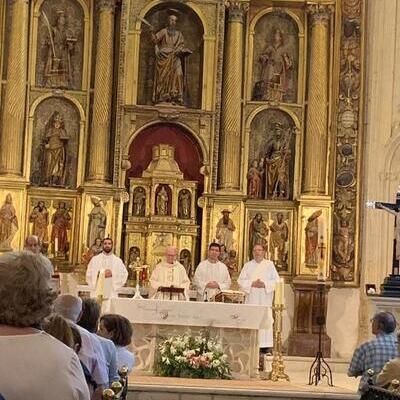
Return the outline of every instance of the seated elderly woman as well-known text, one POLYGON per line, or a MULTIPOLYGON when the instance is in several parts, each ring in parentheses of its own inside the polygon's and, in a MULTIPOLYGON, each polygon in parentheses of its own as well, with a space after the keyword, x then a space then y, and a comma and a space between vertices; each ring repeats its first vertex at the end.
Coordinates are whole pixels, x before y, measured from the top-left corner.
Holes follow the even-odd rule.
POLYGON ((1 393, 6 400, 18 400, 22 399, 39 400, 89 400, 88 388, 77 356, 72 349, 41 330, 42 321, 51 313, 52 305, 56 295, 49 287, 49 274, 43 262, 43 258, 29 252, 17 252, 0 255, 0 383, 1 393))

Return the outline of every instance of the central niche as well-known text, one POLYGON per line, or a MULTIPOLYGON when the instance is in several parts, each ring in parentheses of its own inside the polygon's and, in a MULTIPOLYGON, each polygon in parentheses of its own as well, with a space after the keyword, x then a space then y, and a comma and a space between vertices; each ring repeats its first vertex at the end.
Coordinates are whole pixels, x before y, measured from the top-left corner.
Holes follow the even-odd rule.
POLYGON ((201 104, 202 71, 203 67, 203 36, 204 32, 202 24, 196 13, 189 7, 183 4, 169 3, 163 3, 154 7, 147 13, 142 21, 141 28, 138 91, 138 104, 147 105, 160 105, 183 106, 190 108, 200 108, 201 104))

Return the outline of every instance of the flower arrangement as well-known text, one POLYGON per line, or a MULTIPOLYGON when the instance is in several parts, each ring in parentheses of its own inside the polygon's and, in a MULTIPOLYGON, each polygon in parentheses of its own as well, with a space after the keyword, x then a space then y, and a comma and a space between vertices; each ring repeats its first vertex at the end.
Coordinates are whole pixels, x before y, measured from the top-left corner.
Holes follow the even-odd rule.
POLYGON ((209 338, 209 335, 191 336, 187 334, 174 336, 164 341, 159 345, 160 355, 160 359, 156 365, 155 372, 161 376, 214 379, 231 379, 230 368, 227 360, 227 356, 223 351, 221 345, 214 340, 209 338))

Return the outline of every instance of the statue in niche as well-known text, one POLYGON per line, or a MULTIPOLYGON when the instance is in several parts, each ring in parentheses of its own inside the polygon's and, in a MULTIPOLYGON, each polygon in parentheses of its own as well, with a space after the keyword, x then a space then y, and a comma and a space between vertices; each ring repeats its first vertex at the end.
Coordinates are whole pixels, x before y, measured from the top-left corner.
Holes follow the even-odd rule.
POLYGON ((289 235, 288 227, 283 214, 284 213, 278 212, 276 216, 276 220, 269 226, 270 232, 270 238, 269 247, 271 252, 270 257, 278 267, 286 267, 288 254, 287 247, 289 235))
POLYGON ((12 194, 8 193, 2 206, 0 209, 0 251, 7 251, 12 250, 11 243, 18 229, 18 220, 16 215, 16 211, 12 203, 12 194))
POLYGON ((275 27, 272 32, 272 43, 268 44, 259 58, 260 68, 260 75, 259 80, 255 85, 253 93, 253 99, 260 101, 271 101, 282 102, 286 93, 290 87, 291 83, 290 71, 293 67, 293 59, 289 53, 284 41, 284 35, 281 29, 275 27))
POLYGON ((90 250, 92 257, 99 254, 103 251, 102 243, 102 239, 100 238, 96 238, 92 245, 91 244, 90 250))
POLYGON ((251 260, 252 256, 253 249, 255 245, 262 245, 267 251, 267 241, 268 229, 267 225, 264 221, 261 213, 257 213, 251 221, 249 227, 249 256, 251 260))
POLYGON ((185 249, 183 249, 180 253, 179 262, 183 265, 190 280, 192 280, 194 276, 194 267, 191 258, 191 254, 189 250, 185 249))
POLYGON ((38 237, 42 243, 48 243, 48 232, 49 218, 49 214, 44 201, 38 201, 36 206, 33 209, 29 216, 29 220, 32 224, 32 234, 38 237))
POLYGON ((69 138, 65 129, 64 121, 61 115, 56 110, 50 118, 46 125, 45 132, 44 157, 44 163, 42 171, 42 181, 45 186, 65 186, 66 161, 66 149, 69 138))
POLYGON ((318 210, 312 214, 308 219, 305 229, 305 264, 310 267, 317 267, 319 259, 319 251, 318 247, 319 239, 318 219, 322 214, 322 210, 318 210))
POLYGON ((184 37, 182 33, 176 29, 177 19, 177 15, 170 14, 168 18, 168 25, 156 33, 152 33, 152 37, 155 47, 155 55, 156 59, 153 89, 153 104, 165 103, 169 103, 173 105, 184 105, 184 76, 185 72, 184 65, 186 57, 193 53, 192 51, 186 48, 184 44, 184 37))
POLYGON ((75 33, 68 27, 65 11, 61 10, 57 12, 55 24, 51 25, 46 14, 42 10, 42 13, 48 33, 45 42, 47 56, 46 61, 44 75, 44 84, 46 87, 71 89, 74 87, 73 82, 74 75, 73 64, 74 66, 73 57, 74 51, 77 40, 75 33))
POLYGON ((70 211, 72 210, 66 208, 66 202, 60 201, 55 212, 52 217, 51 221, 52 225, 51 240, 54 245, 56 253, 60 255, 64 255, 68 252, 69 248, 68 236, 68 232, 71 228, 71 216, 70 211))
POLYGON ((265 159, 266 182, 265 199, 289 199, 289 167, 291 154, 290 145, 292 129, 279 122, 271 121, 268 128, 273 132, 271 138, 267 144, 265 159))
POLYGON ((104 239, 107 220, 107 216, 105 211, 101 203, 101 199, 95 196, 92 196, 91 199, 93 206, 91 211, 88 216, 89 217, 88 228, 88 232, 87 245, 90 246, 94 244, 97 239, 104 239))
POLYGON ((189 219, 191 215, 191 194, 189 190, 185 189, 184 189, 179 192, 178 201, 178 217, 182 219, 189 219))
POLYGON ((351 234, 349 225, 349 221, 345 219, 340 219, 339 223, 339 227, 337 228, 337 232, 335 236, 334 245, 334 253, 335 261, 339 264, 345 264, 349 263, 352 259, 354 255, 354 245, 351 234))
POLYGON ((162 186, 160 191, 158 192, 156 200, 156 214, 164 216, 168 214, 168 207, 169 197, 167 192, 164 186, 162 186))
POLYGON ((144 216, 145 214, 145 202, 146 198, 145 189, 142 187, 138 187, 134 189, 133 196, 133 215, 138 216, 144 216))
POLYGON ((233 221, 229 216, 231 212, 227 209, 221 210, 222 216, 218 222, 216 228, 216 238, 219 244, 224 245, 227 252, 229 253, 233 246, 234 241, 233 238, 233 233, 236 229, 235 225, 233 221))
POLYGON ((252 164, 248 171, 247 175, 248 183, 248 196, 251 198, 261 198, 262 182, 263 171, 262 169, 260 170, 259 164, 258 160, 253 160, 252 164))

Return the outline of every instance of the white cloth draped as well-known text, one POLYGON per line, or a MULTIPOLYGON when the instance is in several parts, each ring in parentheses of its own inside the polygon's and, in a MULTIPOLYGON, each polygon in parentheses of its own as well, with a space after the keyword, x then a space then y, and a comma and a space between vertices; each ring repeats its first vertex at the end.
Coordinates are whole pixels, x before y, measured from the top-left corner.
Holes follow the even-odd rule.
POLYGON ((86 273, 86 280, 91 290, 92 296, 93 296, 100 291, 96 290, 99 272, 109 269, 112 273, 112 277, 102 279, 98 281, 103 287, 103 299, 106 300, 117 296, 117 290, 124 286, 128 277, 128 272, 121 259, 112 253, 107 254, 102 252, 91 259, 88 265, 86 273))
POLYGON ((200 262, 196 269, 193 281, 194 286, 196 287, 197 293, 197 297, 199 301, 208 301, 214 296, 221 291, 229 289, 231 284, 231 278, 226 265, 219 261, 213 263, 208 260, 203 260, 205 261, 200 262), (212 281, 216 281, 219 285, 219 289, 206 288, 206 285, 212 281))
POLYGON ((173 265, 166 262, 161 262, 157 264, 150 277, 150 283, 151 289, 149 295, 150 298, 154 298, 168 300, 182 300, 189 299, 188 293, 190 282, 185 269, 183 265, 176 261, 173 265), (171 286, 178 288, 183 288, 185 292, 185 299, 182 295, 157 292, 159 287, 169 287, 171 286))
MULTIPOLYGON (((270 315, 272 321, 272 308, 273 296, 276 284, 279 280, 279 276, 272 261, 263 259, 259 264, 254 259, 244 264, 238 279, 238 283, 240 287, 246 294, 246 304, 266 305, 269 309, 270 315), (266 288, 259 288, 251 287, 252 283, 256 280, 259 279, 264 282, 266 288)), ((259 347, 273 347, 273 331, 263 329, 259 331, 259 347)))

